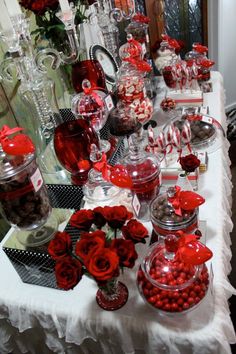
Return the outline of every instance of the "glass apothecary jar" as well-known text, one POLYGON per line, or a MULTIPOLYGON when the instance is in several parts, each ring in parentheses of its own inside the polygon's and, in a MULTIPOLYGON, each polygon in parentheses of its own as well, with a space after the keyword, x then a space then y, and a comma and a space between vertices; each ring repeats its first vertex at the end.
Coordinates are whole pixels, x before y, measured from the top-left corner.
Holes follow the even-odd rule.
MULTIPOLYGON (((178 241, 177 237, 170 234, 163 244, 158 242, 150 246, 139 268, 137 276, 137 281, 138 289, 145 302, 162 314, 176 316, 174 315, 183 314, 197 307, 205 297, 210 286, 209 278, 209 273, 207 267, 204 263, 198 265, 183 261, 178 252, 178 241)), ((207 255, 206 259, 211 258, 212 252, 203 245, 207 255)))
POLYGON ((118 74, 117 89, 117 94, 119 99, 126 102, 132 102, 136 99, 143 99, 146 95, 145 85, 144 78, 142 74, 142 73, 135 69, 135 67, 131 64, 127 62, 123 62, 121 66, 118 74))
POLYGON ((129 139, 129 151, 124 157, 121 164, 125 165, 127 172, 130 177, 132 181, 132 185, 131 190, 133 197, 133 205, 135 213, 137 218, 141 220, 146 221, 150 220, 149 210, 149 206, 152 199, 159 193, 161 181, 160 175, 161 177, 160 163, 158 159, 151 154, 146 153, 143 148, 142 143, 142 133, 134 133, 129 139))
POLYGON ((191 210, 182 210, 182 215, 177 215, 175 209, 173 205, 170 201, 170 196, 173 196, 173 192, 174 188, 170 187, 167 192, 159 195, 151 202, 150 206, 150 210, 151 220, 155 234, 162 239, 167 235, 171 233, 179 236, 179 232, 189 233, 193 233, 197 230, 198 226, 198 208, 191 210))
POLYGON ((45 224, 51 212, 51 208, 46 187, 36 161, 36 158, 34 154, 10 156, 1 151, 0 154, 0 207, 1 213, 12 226, 25 230, 33 230, 45 224))

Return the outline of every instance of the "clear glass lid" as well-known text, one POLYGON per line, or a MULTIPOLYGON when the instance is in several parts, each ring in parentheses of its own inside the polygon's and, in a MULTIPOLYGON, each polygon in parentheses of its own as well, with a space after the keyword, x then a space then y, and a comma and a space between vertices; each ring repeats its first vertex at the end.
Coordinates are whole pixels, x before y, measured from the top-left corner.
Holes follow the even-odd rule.
POLYGON ((141 265, 144 272, 148 280, 155 286, 162 289, 167 290, 171 290, 176 291, 181 290, 186 288, 190 285, 197 279, 202 268, 202 265, 195 265, 183 262, 178 253, 179 238, 171 234, 166 236, 164 243, 160 242, 154 243, 148 250, 148 252, 141 265))

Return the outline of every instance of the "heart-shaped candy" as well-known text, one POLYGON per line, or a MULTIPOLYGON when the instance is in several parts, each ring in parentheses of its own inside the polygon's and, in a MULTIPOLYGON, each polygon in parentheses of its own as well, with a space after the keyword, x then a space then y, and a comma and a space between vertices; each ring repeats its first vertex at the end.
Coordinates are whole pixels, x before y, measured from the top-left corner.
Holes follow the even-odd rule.
POLYGON ((36 150, 32 141, 27 135, 23 134, 19 134, 11 138, 6 138, 1 141, 2 149, 3 147, 4 152, 10 155, 23 155, 32 153, 36 150))
POLYGON ((181 191, 179 195, 179 201, 181 209, 186 210, 193 210, 204 203, 205 201, 205 199, 203 197, 196 193, 191 191, 181 191))
POLYGON ((212 251, 210 249, 200 242, 194 240, 187 243, 182 247, 180 247, 178 251, 179 255, 184 263, 195 265, 200 265, 204 263, 210 259, 213 255, 212 251))

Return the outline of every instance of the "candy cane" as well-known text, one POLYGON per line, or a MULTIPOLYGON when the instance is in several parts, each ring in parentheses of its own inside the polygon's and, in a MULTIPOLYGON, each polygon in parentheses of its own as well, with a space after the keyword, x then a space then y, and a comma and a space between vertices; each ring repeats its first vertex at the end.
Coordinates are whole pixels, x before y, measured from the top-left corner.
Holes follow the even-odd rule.
POLYGON ((183 127, 182 128, 181 135, 181 139, 183 143, 187 145, 188 148, 190 153, 192 152, 191 145, 190 147, 191 135, 191 129, 190 124, 188 120, 187 119, 184 123, 183 127))
POLYGON ((179 154, 179 159, 180 157, 182 152, 181 143, 181 135, 180 131, 176 126, 173 133, 173 136, 172 145, 177 148, 177 150, 179 154))
POLYGON ((166 136, 166 139, 167 143, 166 148, 169 146, 170 148, 168 152, 167 151, 167 149, 166 152, 167 154, 170 154, 172 152, 173 148, 172 144, 173 138, 173 136, 175 128, 172 122, 169 126, 166 136))

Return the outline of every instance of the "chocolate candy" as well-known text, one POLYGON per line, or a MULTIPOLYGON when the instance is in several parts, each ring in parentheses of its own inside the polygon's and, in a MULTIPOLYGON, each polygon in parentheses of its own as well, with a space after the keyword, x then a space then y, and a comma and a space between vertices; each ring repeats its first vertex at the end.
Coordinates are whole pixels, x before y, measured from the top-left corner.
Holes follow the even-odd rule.
MULTIPOLYGON (((199 144, 207 141, 210 139, 214 138, 215 133, 216 131, 214 126, 205 122, 201 121, 190 121, 191 135, 191 144, 199 144)), ((178 121, 174 122, 174 124, 181 132, 184 122, 184 118, 185 120, 186 116, 182 116, 183 119, 178 121)))
POLYGON ((19 172, 7 180, 0 182, 0 192, 1 212, 10 223, 20 228, 30 230, 43 225, 47 219, 51 210, 46 186, 42 182, 41 177, 36 181, 42 185, 38 189, 31 180, 32 175, 37 171, 37 166, 34 159, 25 169, 19 172))
POLYGON ((175 211, 171 204, 164 198, 166 197, 160 197, 153 203, 152 208, 152 213, 153 217, 162 222, 164 222, 179 223, 189 219, 193 213, 192 211, 188 212, 183 212, 181 216, 175 214, 175 211))

